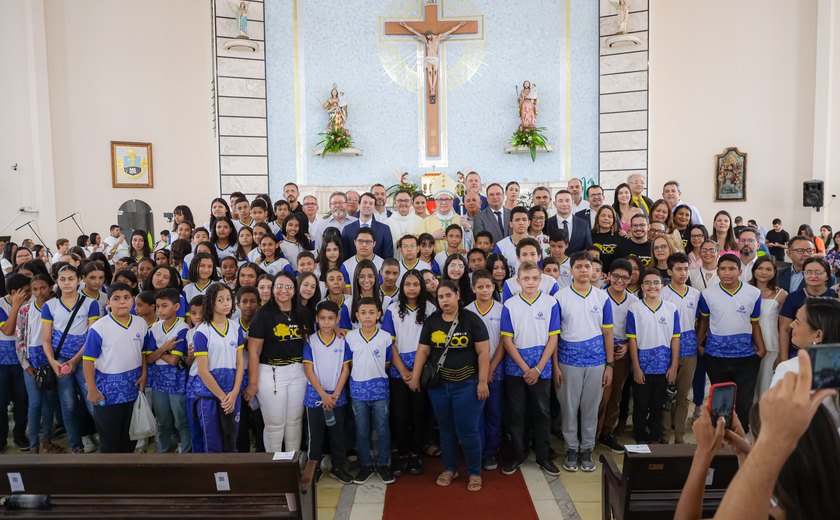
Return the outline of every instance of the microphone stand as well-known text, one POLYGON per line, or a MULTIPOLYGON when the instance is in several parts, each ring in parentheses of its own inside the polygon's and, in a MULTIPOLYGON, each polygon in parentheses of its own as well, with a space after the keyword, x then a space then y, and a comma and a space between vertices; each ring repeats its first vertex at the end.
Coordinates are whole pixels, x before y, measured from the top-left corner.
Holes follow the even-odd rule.
POLYGON ((42 238, 35 229, 32 225, 33 219, 15 229, 17 231, 27 226, 39 240, 44 247, 48 256, 52 255, 51 251, 42 238))
POLYGON ((82 234, 85 235, 87 234, 76 220, 75 217, 78 213, 79 212, 76 212, 60 220, 59 219, 59 223, 65 221, 69 219, 72 219, 74 223, 82 234))

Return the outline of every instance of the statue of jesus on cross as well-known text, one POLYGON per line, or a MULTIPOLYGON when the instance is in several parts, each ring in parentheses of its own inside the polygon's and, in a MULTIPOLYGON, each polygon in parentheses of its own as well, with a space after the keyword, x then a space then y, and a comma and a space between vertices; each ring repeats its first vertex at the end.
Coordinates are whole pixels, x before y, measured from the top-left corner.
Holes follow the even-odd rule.
POLYGON ((465 25, 466 21, 461 21, 450 29, 440 34, 435 34, 427 29, 424 34, 404 22, 400 22, 399 25, 418 37, 425 45, 425 68, 429 92, 429 101, 432 105, 436 103, 436 92, 438 77, 440 42, 465 25))

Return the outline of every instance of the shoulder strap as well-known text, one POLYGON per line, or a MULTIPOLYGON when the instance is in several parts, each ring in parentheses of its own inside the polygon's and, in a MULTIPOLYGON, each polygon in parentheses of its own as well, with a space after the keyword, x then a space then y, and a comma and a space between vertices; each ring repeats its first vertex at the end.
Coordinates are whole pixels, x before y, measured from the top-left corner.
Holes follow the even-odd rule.
POLYGON ((458 316, 457 315, 447 334, 445 342, 445 346, 444 350, 437 364, 438 371, 442 368, 445 362, 446 358, 451 342, 453 336, 456 328, 459 322, 458 316))
POLYGON ((65 341, 69 331, 69 329, 72 325, 75 318, 81 306, 86 298, 86 296, 82 291, 80 297, 72 312, 58 344, 54 350, 53 358, 58 359, 60 351, 65 341))

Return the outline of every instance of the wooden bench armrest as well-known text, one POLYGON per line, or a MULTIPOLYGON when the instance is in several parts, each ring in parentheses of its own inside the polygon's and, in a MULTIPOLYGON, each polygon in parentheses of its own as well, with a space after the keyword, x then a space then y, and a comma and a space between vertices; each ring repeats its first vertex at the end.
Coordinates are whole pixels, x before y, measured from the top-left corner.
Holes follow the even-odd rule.
POLYGON ((305 467, 301 477, 301 493, 306 494, 309 490, 313 483, 314 479, 315 472, 318 464, 316 461, 310 460, 305 467))
POLYGON ((612 456, 600 455, 600 461, 603 465, 604 473, 619 482, 623 481, 622 480, 622 474, 614 460, 612 456))

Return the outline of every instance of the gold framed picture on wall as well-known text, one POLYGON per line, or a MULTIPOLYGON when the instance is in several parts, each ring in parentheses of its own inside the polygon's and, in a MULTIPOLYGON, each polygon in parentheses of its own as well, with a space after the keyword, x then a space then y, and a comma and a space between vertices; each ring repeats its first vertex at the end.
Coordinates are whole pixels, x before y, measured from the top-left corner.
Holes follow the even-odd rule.
POLYGON ((112 187, 117 188, 153 188, 152 143, 111 141, 112 187))
POLYGON ((716 155, 715 170, 715 201, 746 201, 747 153, 742 153, 735 147, 725 148, 722 154, 716 155))

